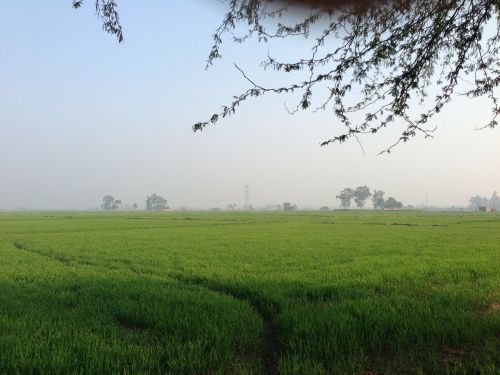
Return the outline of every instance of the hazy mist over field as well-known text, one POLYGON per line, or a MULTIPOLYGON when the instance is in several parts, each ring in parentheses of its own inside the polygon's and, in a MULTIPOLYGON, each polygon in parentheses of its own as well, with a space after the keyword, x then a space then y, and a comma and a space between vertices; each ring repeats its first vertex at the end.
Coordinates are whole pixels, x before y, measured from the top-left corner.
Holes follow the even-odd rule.
MULTIPOLYGON (((170 3, 118 2, 126 41, 120 45, 101 29, 90 2, 78 10, 72 9, 70 0, 57 2, 23 1, 3 2, 0 14, 0 209, 28 208, 39 209, 91 209, 99 207, 102 197, 108 193, 130 205, 136 202, 142 207, 146 196, 154 192, 164 196, 172 207, 204 208, 225 207, 232 202, 243 206, 245 185, 250 186, 250 203, 257 207, 291 201, 301 208, 338 207, 336 196, 342 188, 363 185, 382 190, 407 204, 420 205, 426 201, 433 206, 466 206, 471 195, 490 196, 494 190, 500 191, 500 129, 475 131, 491 118, 490 102, 483 100, 458 99, 432 120, 430 127, 438 126, 434 139, 417 138, 396 148, 390 155, 377 153, 396 141, 404 125, 361 139, 365 154, 356 142, 320 148, 319 143, 344 131, 330 112, 288 114, 283 105, 284 97, 270 96, 247 101, 235 115, 200 133, 193 133, 190 126, 205 119, 249 86, 232 64, 236 61, 258 82, 278 82, 275 75, 260 72, 259 63, 267 54, 267 47, 253 42, 240 46, 227 41, 223 46, 223 59, 206 71, 205 64, 212 40, 211 35, 221 20, 224 9, 215 2, 201 0, 170 3)), ((301 41, 290 45, 291 51, 307 46, 301 41)))

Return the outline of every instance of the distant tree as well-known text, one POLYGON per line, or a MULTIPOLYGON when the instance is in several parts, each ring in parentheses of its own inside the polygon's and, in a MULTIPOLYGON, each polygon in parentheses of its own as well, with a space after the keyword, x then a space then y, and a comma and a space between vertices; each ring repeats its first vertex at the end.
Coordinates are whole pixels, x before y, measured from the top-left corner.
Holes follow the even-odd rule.
POLYGON ((114 197, 110 195, 105 195, 102 200, 101 209, 106 210, 111 210, 112 208, 113 202, 115 201, 114 197))
POLYGON ((114 197, 110 195, 105 195, 102 200, 101 209, 106 210, 114 210, 120 208, 122 202, 120 201, 122 200, 115 200, 115 198, 114 197))
POLYGON ((297 208, 296 204, 293 204, 293 205, 289 202, 284 202, 283 205, 283 211, 293 211, 297 210, 297 208))
POLYGON ((371 193, 369 189, 366 185, 362 186, 358 186, 354 192, 354 201, 355 201, 358 208, 363 208, 366 201, 371 195, 371 193))
POLYGON ((337 199, 340 199, 342 208, 346 209, 350 207, 351 201, 354 196, 354 190, 350 188, 346 188, 341 191, 337 197, 337 199))
POLYGON ((492 195, 488 200, 488 198, 477 195, 470 198, 471 208, 476 210, 480 207, 489 207, 494 208, 498 210, 500 210, 500 198, 495 190, 492 195))
POLYGON ((385 201, 384 200, 384 194, 386 193, 380 190, 374 190, 372 196, 372 201, 374 209, 383 209, 385 201))
POLYGON ((233 204, 229 204, 226 209, 228 211, 235 211, 237 208, 237 206, 234 202, 233 204))
POLYGON ((485 197, 481 197, 478 195, 475 196, 470 198, 471 207, 474 209, 478 209, 480 207, 489 205, 489 200, 485 197))
POLYGON ((392 209, 398 209, 403 207, 403 206, 402 202, 397 201, 395 198, 391 197, 389 197, 385 202, 385 208, 392 209))
POLYGON ((496 210, 500 210, 500 197, 498 197, 496 190, 492 195, 490 199, 489 200, 489 206, 496 209, 496 210))
POLYGON ((328 211, 330 208, 327 206, 323 206, 319 209, 322 211, 328 211))
POLYGON ((138 209, 138 204, 136 203, 133 204, 133 209, 136 210, 138 209))
POLYGON ((167 208, 167 200, 160 196, 156 194, 151 194, 153 195, 148 196, 146 200, 146 210, 149 211, 160 211, 166 208, 167 208))

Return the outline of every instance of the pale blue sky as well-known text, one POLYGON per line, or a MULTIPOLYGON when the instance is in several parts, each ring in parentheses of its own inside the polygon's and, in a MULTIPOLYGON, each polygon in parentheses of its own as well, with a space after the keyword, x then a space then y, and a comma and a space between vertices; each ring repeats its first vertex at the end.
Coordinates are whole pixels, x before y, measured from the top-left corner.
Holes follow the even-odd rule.
MULTIPOLYGON (((119 0, 119 7, 126 40, 122 45, 102 31, 89 0, 80 10, 71 9, 71 1, 0 1, 0 208, 31 207, 37 209, 96 208, 104 194, 111 194, 127 203, 143 204, 145 196, 153 192, 164 196, 173 207, 205 208, 243 202, 243 186, 250 185, 253 205, 291 201, 302 207, 337 206, 335 195, 344 187, 363 184, 383 190, 408 204, 421 204, 428 193, 430 205, 466 205, 469 196, 474 194, 489 195, 500 188, 500 129, 479 132, 474 129, 488 120, 490 103, 460 99, 436 117, 432 124, 439 125, 435 140, 416 139, 396 149, 391 155, 376 156, 377 152, 396 140, 400 128, 363 140, 366 157, 356 143, 324 148, 319 147, 319 142, 339 133, 342 129, 330 113, 300 113, 292 117, 285 111, 281 97, 260 98, 244 105, 236 115, 201 133, 192 133, 191 125, 209 116, 248 85, 231 65, 236 61, 257 79, 275 81, 276 77, 260 73, 258 66, 268 49, 253 42, 241 46, 224 42, 224 58, 209 70, 204 70, 212 35, 225 10, 218 1, 197 0, 170 2, 119 0)), ((303 41, 285 46, 295 52, 307 47, 303 41)))

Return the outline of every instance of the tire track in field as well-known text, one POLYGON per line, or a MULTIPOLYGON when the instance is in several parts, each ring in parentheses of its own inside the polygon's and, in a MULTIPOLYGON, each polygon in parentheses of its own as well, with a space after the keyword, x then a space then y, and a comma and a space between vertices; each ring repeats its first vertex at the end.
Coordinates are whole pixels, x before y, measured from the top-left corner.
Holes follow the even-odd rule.
POLYGON ((12 243, 15 248, 19 250, 35 254, 46 257, 51 259, 56 260, 67 265, 68 264, 72 262, 73 260, 66 257, 62 255, 49 254, 49 253, 42 251, 34 250, 25 244, 18 241, 13 241, 12 243))
POLYGON ((141 270, 134 267, 128 262, 124 261, 116 261, 113 263, 98 263, 86 260, 79 259, 75 257, 67 257, 63 255, 35 249, 25 244, 18 241, 13 241, 12 244, 16 249, 48 258, 59 262, 67 266, 75 265, 95 267, 98 268, 117 271, 122 270, 126 270, 140 276, 162 276, 154 272, 147 270, 141 270))
POLYGON ((179 282, 186 284, 199 286, 211 291, 227 295, 238 300, 249 303, 262 320, 263 324, 263 347, 261 359, 265 368, 265 374, 270 375, 279 375, 279 371, 278 360, 281 350, 278 336, 279 332, 273 318, 273 311, 279 311, 278 305, 270 300, 267 301, 257 294, 257 293, 235 287, 204 278, 179 274, 173 274, 172 277, 179 282))
MULTIPOLYGON (((60 254, 54 254, 46 251, 33 249, 33 248, 25 244, 18 241, 13 241, 12 243, 15 248, 19 250, 45 257, 59 262, 67 266, 74 264, 85 266, 100 267, 104 267, 104 265, 97 263, 89 261, 81 260, 74 257, 70 258, 60 254)), ((105 267, 111 270, 118 270, 118 267, 112 267, 111 268, 109 264, 105 267)))
MULTIPOLYGON (((170 277, 179 282, 186 285, 195 285, 211 291, 227 295, 235 299, 249 303, 253 309, 261 319, 263 323, 263 341, 264 345, 261 358, 264 366, 266 375, 279 375, 278 355, 281 351, 278 338, 278 330, 273 318, 273 313, 280 310, 278 304, 270 300, 264 299, 256 293, 251 291, 234 287, 199 277, 187 276, 180 274, 171 274, 170 277)), ((27 245, 18 241, 13 241, 12 244, 16 249, 52 259, 60 262, 67 266, 73 263, 89 266, 98 267, 103 267, 103 265, 79 260, 32 249, 27 245)), ((144 276, 144 274, 126 264, 122 265, 133 273, 144 276)))

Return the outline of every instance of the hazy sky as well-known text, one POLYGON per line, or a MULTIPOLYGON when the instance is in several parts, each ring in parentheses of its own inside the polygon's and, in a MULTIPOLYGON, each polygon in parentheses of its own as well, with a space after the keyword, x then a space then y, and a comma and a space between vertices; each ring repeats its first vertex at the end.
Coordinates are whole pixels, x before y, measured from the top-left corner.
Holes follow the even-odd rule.
MULTIPOLYGON (((304 112, 291 116, 285 111, 282 97, 266 97, 248 102, 234 116, 200 133, 192 133, 191 124, 203 120, 249 86, 231 64, 236 61, 258 80, 269 76, 259 72, 259 62, 267 55, 267 47, 253 42, 242 46, 224 43, 224 57, 208 70, 204 70, 212 35, 225 10, 217 1, 196 0, 173 2, 119 0, 119 8, 126 40, 120 46, 115 39, 102 31, 89 0, 78 10, 72 10, 70 1, 0 1, 0 208, 30 207, 36 209, 80 209, 97 208, 104 194, 111 194, 129 204, 136 202, 143 206, 146 195, 154 192, 165 197, 171 206, 195 208, 225 207, 229 203, 243 204, 243 187, 249 184, 251 203, 258 206, 292 201, 302 208, 339 205, 335 197, 342 188, 363 185, 382 190, 408 204, 422 204, 427 193, 430 205, 466 205, 469 197, 476 194, 490 196, 493 190, 500 190, 500 129, 476 131, 490 117, 490 104, 484 101, 457 100, 432 121, 439 126, 434 140, 414 139, 388 155, 375 155, 396 140, 403 124, 391 131, 362 139, 366 156, 356 142, 320 148, 319 142, 339 134, 343 129, 330 112, 318 113, 304 112)), ((287 47, 300 52, 306 45, 302 42, 287 47)))

